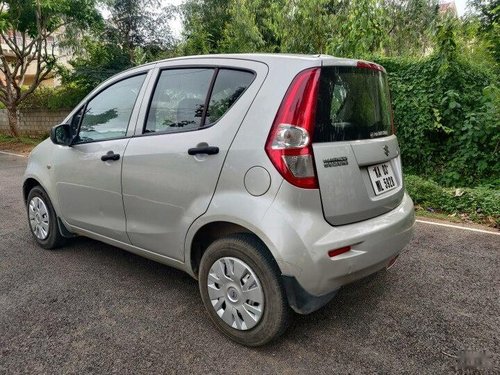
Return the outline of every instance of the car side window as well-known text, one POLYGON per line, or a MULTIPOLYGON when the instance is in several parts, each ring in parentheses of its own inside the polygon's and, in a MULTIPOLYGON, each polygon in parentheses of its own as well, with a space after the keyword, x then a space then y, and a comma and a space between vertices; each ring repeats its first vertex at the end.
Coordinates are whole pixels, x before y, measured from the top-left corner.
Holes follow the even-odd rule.
POLYGON ((148 133, 161 132, 165 133, 197 129, 201 126, 206 98, 214 72, 213 68, 184 68, 182 69, 171 69, 162 71, 158 80, 150 106, 146 123, 144 133, 148 133))
POLYGON ((254 78, 254 73, 246 71, 223 69, 219 69, 217 76, 212 92, 207 112, 207 117, 204 125, 209 125, 215 123, 219 118, 223 116, 249 86, 252 82, 254 78))
MULTIPOLYGON (((77 138, 75 139, 75 143, 79 143, 119 138, 125 136, 133 109, 138 95, 147 74, 141 74, 120 81, 106 88, 89 101, 85 109, 77 138)), ((73 119, 78 118, 78 112, 73 119)))

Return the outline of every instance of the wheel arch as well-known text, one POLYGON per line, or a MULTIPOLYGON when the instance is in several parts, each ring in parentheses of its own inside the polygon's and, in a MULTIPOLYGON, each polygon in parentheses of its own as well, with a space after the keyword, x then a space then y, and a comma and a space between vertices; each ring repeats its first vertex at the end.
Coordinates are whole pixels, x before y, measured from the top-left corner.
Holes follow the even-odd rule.
POLYGON ((23 200, 26 205, 29 193, 35 186, 41 186, 46 192, 46 190, 40 182, 36 179, 32 177, 29 177, 24 180, 22 188, 23 196, 23 200))
POLYGON ((202 224, 195 230, 191 231, 192 234, 191 239, 187 244, 186 259, 186 265, 192 274, 196 279, 197 277, 202 256, 211 243, 218 239, 232 234, 243 233, 249 234, 264 245, 280 270, 281 268, 269 245, 269 241, 264 240, 261 236, 257 235, 255 230, 250 225, 224 220, 214 220, 202 224))
MULTIPOLYGON (((28 203, 27 201, 29 193, 34 187, 39 186, 44 190, 50 200, 54 210, 59 218, 59 207, 57 204, 58 202, 54 200, 54 198, 51 193, 50 189, 37 177, 33 175, 29 174, 30 175, 25 175, 25 178, 23 182, 22 188, 23 200, 26 206, 28 203)), ((50 181, 45 181, 48 183, 50 181)))
POLYGON ((34 187, 39 186, 43 189, 49 198, 56 212, 58 212, 58 207, 56 207, 56 202, 54 202, 54 200, 50 190, 38 177, 31 175, 27 175, 29 176, 26 176, 23 182, 22 188, 23 198, 23 199, 26 205, 29 193, 34 187))

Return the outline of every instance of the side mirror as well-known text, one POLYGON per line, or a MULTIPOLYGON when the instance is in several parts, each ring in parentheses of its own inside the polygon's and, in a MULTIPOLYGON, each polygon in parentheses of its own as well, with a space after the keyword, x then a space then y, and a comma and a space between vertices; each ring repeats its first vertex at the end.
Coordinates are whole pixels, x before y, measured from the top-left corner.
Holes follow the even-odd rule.
POLYGON ((68 146, 72 144, 73 139, 71 129, 69 124, 59 124, 61 125, 54 126, 51 130, 50 137, 51 141, 55 144, 68 146))

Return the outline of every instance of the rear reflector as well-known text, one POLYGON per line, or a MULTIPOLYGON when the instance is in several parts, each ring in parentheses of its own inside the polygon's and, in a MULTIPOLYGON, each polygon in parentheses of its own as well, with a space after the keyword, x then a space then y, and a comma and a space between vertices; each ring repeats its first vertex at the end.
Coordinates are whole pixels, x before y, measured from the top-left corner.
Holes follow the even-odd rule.
POLYGON ((329 251, 328 254, 329 257, 334 257, 347 252, 351 250, 351 246, 348 246, 344 247, 332 250, 329 251))

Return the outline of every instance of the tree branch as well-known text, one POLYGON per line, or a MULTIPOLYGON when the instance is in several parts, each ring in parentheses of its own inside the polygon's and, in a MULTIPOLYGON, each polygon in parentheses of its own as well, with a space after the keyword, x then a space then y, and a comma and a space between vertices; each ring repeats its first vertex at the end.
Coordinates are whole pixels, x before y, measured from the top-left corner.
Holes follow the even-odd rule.
POLYGON ((8 96, 6 82, 5 84, 3 80, 0 80, 0 102, 3 102, 1 103, 6 104, 7 102, 7 98, 8 96))

